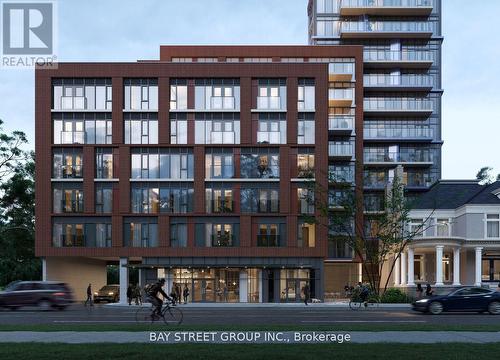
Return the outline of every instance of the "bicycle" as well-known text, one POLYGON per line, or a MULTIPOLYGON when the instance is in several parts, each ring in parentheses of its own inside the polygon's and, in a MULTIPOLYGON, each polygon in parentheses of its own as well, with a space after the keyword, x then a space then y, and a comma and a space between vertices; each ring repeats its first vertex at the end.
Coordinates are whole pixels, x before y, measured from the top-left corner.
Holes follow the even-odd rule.
POLYGON ((183 318, 183 314, 181 310, 175 306, 173 302, 167 301, 162 306, 160 313, 160 315, 156 314, 156 307, 151 304, 151 307, 142 307, 137 310, 135 317, 137 323, 153 323, 157 321, 163 320, 164 323, 168 325, 169 324, 178 325, 182 323, 183 318))
POLYGON ((364 304, 364 308, 366 309, 369 307, 376 307, 379 305, 380 301, 378 297, 375 293, 371 292, 366 296, 362 296, 361 291, 360 289, 355 289, 352 294, 349 304, 350 309, 353 310, 357 310, 361 308, 364 304))

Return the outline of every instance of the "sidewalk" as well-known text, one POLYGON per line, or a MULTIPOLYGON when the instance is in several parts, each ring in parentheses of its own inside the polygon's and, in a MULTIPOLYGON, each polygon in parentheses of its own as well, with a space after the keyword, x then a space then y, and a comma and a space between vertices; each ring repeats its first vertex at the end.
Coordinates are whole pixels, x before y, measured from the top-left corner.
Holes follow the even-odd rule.
MULTIPOLYGON (((159 332, 75 332, 71 331, 49 332, 36 332, 22 331, 20 332, 0 332, 0 343, 22 343, 26 342, 80 344, 85 343, 146 343, 163 344, 186 343, 230 343, 223 340, 225 332, 220 332, 170 331, 162 332, 162 340, 158 340, 159 332), (187 333, 198 334, 214 334, 210 341, 191 340, 185 335, 185 342, 180 335, 175 341, 175 334, 183 335, 187 333), (152 334, 156 334, 155 341, 151 341, 152 334)), ((343 343, 402 343, 421 344, 444 343, 500 343, 500 332, 429 332, 419 331, 397 332, 393 331, 379 332, 354 332, 338 331, 326 332, 299 331, 295 332, 281 332, 282 342, 293 343, 310 343, 316 341, 294 341, 295 334, 332 334, 339 336, 349 334, 351 338, 343 343)), ((265 337, 264 332, 257 332, 261 334, 260 340, 248 341, 244 340, 237 343, 274 343, 274 341, 262 341, 265 337)), ((255 339, 256 332, 240 332, 255 339)), ((323 344, 330 341, 322 341, 323 344)))
MULTIPOLYGON (((303 302, 298 303, 192 303, 176 305, 182 308, 294 308, 298 307, 305 308, 306 306, 303 302)), ((316 308, 349 308, 349 301, 344 302, 309 303, 307 307, 316 308)), ((374 306, 370 306, 369 309, 384 308, 397 308, 410 309, 412 304, 379 304, 374 306)), ((134 304, 131 305, 119 303, 110 303, 110 304, 103 305, 107 307, 131 307, 131 308, 139 306, 134 304)), ((150 306, 150 304, 143 304, 142 306, 150 306)))

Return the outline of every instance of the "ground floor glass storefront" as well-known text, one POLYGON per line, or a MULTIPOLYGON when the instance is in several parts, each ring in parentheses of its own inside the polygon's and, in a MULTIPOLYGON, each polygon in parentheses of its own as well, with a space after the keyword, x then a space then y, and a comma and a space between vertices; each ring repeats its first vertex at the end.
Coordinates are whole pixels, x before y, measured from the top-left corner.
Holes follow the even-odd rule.
POLYGON ((320 278, 320 273, 314 269, 238 268, 234 267, 216 268, 209 267, 199 268, 180 267, 146 269, 145 283, 155 281, 160 278, 166 278, 166 292, 171 293, 175 288, 182 294, 187 286, 189 293, 188 302, 225 302, 229 303, 246 302, 250 303, 269 302, 297 302, 304 301, 304 288, 309 287, 310 298, 321 298, 316 281, 320 278))
POLYGON ((169 270, 162 269, 158 269, 158 278, 165 278, 170 292, 172 287, 179 285, 182 291, 187 284, 190 294, 189 301, 196 302, 259 302, 259 291, 261 283, 260 269, 247 269, 243 270, 236 268, 174 268, 169 270))

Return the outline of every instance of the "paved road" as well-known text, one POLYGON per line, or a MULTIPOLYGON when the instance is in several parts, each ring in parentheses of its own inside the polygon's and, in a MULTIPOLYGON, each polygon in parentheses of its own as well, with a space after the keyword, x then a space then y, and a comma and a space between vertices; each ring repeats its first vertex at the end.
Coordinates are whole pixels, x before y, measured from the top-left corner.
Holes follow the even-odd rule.
MULTIPOLYGON (((340 307, 311 306, 274 307, 197 307, 180 305, 184 313, 184 324, 191 325, 203 324, 222 325, 271 325, 293 325, 364 324, 450 324, 479 325, 494 324, 498 325, 500 317, 486 314, 466 313, 457 313, 434 316, 417 313, 405 308, 383 308, 353 311, 348 308, 340 307)), ((97 305, 90 310, 79 304, 70 307, 64 311, 55 311, 43 312, 27 309, 21 309, 16 311, 0 310, 0 324, 120 324, 135 323, 135 315, 136 307, 113 307, 97 305)))

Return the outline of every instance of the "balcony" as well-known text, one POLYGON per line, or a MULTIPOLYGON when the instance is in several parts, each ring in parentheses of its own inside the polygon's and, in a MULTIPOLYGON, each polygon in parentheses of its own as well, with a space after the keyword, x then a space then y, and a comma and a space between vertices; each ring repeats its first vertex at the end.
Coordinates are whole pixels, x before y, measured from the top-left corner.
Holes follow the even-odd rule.
POLYGON ((344 38, 416 38, 431 39, 434 30, 432 23, 425 21, 364 21, 360 22, 356 21, 344 21, 341 25, 341 37, 344 38))
POLYGON ((84 211, 83 204, 83 200, 62 200, 61 203, 61 208, 60 208, 62 213, 79 213, 84 211))
POLYGON ((234 201, 230 200, 213 200, 208 202, 209 207, 207 210, 208 213, 212 212, 213 213, 232 213, 234 210, 234 201))
POLYGON ((342 0, 340 3, 340 15, 345 16, 374 15, 381 16, 428 16, 432 13, 433 7, 433 0, 342 0))
POLYGON ((335 89, 329 89, 329 107, 352 107, 354 100, 354 88, 348 88, 344 89, 340 88, 335 89))
POLYGON ((369 114, 372 113, 378 115, 419 115, 428 116, 432 114, 433 110, 433 102, 425 98, 403 98, 399 99, 395 98, 364 98, 364 111, 369 114))
POLYGON ((262 247, 278 247, 279 245, 280 239, 280 235, 257 235, 257 246, 262 247))
POLYGON ((232 247, 233 245, 233 236, 232 234, 224 233, 225 234, 212 235, 211 238, 211 246, 214 247, 232 247))
POLYGON ((60 241, 61 247, 81 247, 85 246, 85 235, 60 235, 60 241))
POLYGON ((213 131, 209 133, 210 139, 210 144, 235 144, 235 140, 236 136, 235 137, 235 132, 229 132, 223 131, 225 132, 219 131, 213 131))
POLYGON ((286 108, 282 108, 281 105, 281 98, 278 96, 267 96, 263 97, 259 96, 258 98, 257 96, 257 110, 264 110, 269 111, 267 110, 276 111, 286 111, 286 108))
POLYGON ((396 66, 401 68, 418 69, 427 69, 431 67, 434 61, 434 56, 432 51, 409 51, 405 50, 401 51, 377 50, 364 50, 364 61, 366 67, 375 68, 393 68, 396 66))
POLYGON ((210 102, 211 110, 236 110, 235 103, 235 98, 233 97, 214 96, 210 98, 210 102))
POLYGON ((341 170, 329 170, 329 177, 330 183, 354 183, 355 181, 355 175, 354 170, 347 171, 341 170))
POLYGON ((422 142, 428 142, 432 141, 434 137, 434 133, 433 129, 429 128, 382 128, 378 129, 374 128, 375 129, 364 129, 364 141, 374 141, 378 142, 383 141, 392 141, 396 139, 401 141, 422 142))
POLYGON ((366 166, 373 166, 402 165, 409 164, 413 166, 421 165, 424 166, 429 166, 433 164, 432 156, 428 153, 408 153, 388 152, 382 153, 364 153, 364 162, 366 166))
MULTIPOLYGON (((62 131, 60 134, 60 144, 85 144, 85 132, 83 131, 62 131)), ((57 143, 56 140, 55 143, 57 143)))
POLYGON ((54 169, 54 178, 61 179, 69 179, 82 178, 83 174, 82 173, 83 166, 79 165, 69 166, 71 165, 65 165, 67 166, 62 166, 55 168, 54 169))
POLYGON ((411 90, 420 91, 430 91, 433 87, 433 78, 428 75, 404 75, 374 74, 365 74, 363 84, 366 89, 372 89, 378 91, 413 91, 411 90))
POLYGON ((329 130, 335 134, 344 135, 350 135, 354 131, 354 127, 355 119, 353 116, 329 116, 329 130))
POLYGON ((85 110, 86 108, 86 98, 82 96, 78 97, 62 96, 61 99, 61 110, 85 110))
POLYGON ((284 141, 282 141, 281 131, 258 131, 257 134, 257 143, 266 144, 284 144, 286 140, 285 139, 286 134, 283 134, 284 141))
POLYGON ((342 143, 330 142, 329 145, 329 157, 348 160, 352 159, 354 156, 354 144, 352 143, 346 143, 348 144, 342 143))

